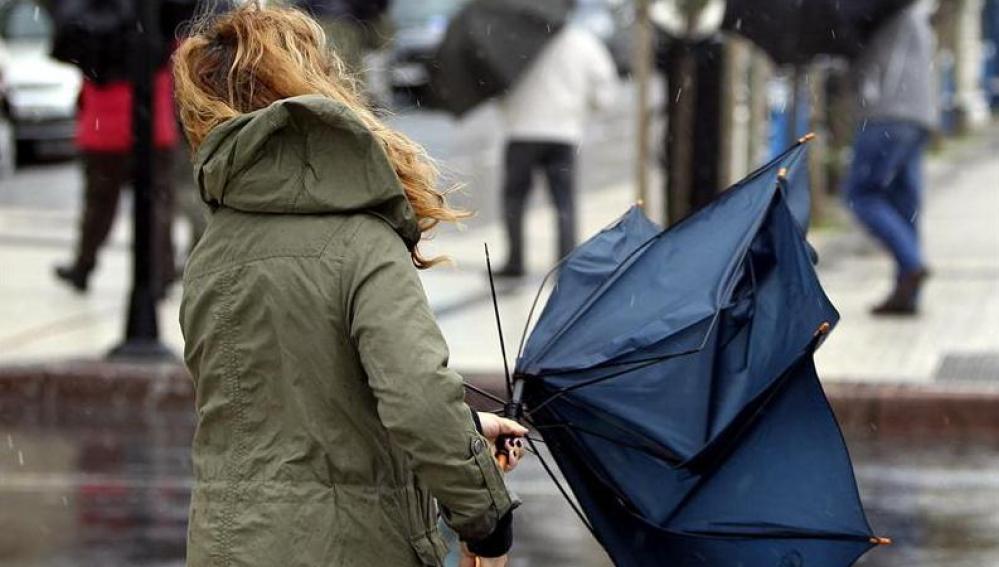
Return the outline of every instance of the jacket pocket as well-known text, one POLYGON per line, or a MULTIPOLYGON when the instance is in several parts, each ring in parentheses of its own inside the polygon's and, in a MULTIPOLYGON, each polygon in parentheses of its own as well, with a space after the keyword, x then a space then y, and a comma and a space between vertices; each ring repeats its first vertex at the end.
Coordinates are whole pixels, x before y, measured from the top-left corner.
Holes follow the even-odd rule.
POLYGON ((441 567, 447 554, 448 549, 439 532, 434 528, 410 538, 410 543, 423 565, 429 567, 441 567))

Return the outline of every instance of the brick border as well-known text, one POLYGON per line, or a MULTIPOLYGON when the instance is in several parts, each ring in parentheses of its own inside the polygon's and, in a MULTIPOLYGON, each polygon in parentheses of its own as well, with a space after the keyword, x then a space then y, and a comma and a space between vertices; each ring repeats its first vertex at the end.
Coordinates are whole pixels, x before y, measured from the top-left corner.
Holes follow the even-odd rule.
MULTIPOLYGON (((80 360, 38 365, 0 366, 0 424, 28 423, 45 424, 99 421, 119 423, 143 419, 158 411, 190 412, 193 408, 194 388, 186 369, 178 364, 143 365, 80 360)), ((852 439, 886 439, 919 443, 931 440, 999 444, 999 385, 979 384, 926 384, 832 381, 822 384, 845 432, 852 439)), ((465 379, 498 395, 503 393, 502 377, 495 374, 468 374, 465 379)), ((484 403, 481 397, 469 394, 470 403, 482 407, 494 406, 492 402, 484 403)))

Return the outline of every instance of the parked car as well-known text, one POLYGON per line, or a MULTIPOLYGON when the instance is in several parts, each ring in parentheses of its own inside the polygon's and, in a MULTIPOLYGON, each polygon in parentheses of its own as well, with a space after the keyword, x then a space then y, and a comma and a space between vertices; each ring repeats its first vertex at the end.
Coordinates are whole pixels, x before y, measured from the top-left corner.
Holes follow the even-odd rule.
POLYGON ((53 30, 52 22, 46 10, 36 0, 0 0, 0 39, 5 45, 7 54, 5 60, 0 62, 0 70, 5 86, 5 110, 13 125, 14 133, 19 146, 29 149, 38 144, 72 142, 75 132, 75 120, 82 79, 80 72, 73 66, 55 61, 49 56, 53 30))
MULTIPOLYGON (((450 20, 469 0, 400 0, 393 3, 390 13, 396 32, 389 63, 389 83, 394 90, 407 93, 419 99, 424 95, 429 82, 429 67, 436 51, 443 39, 450 20)), ((577 0, 577 5, 572 16, 573 22, 589 30, 606 43, 621 75, 626 75, 630 68, 631 53, 630 30, 633 12, 627 0, 577 0)))
POLYGON ((16 147, 13 127, 10 122, 7 110, 6 97, 6 89, 2 72, 7 60, 7 56, 6 49, 2 41, 0 41, 0 180, 12 174, 16 163, 16 147))
POLYGON ((443 39, 450 20, 469 0, 401 0, 393 3, 389 13, 396 31, 390 54, 389 69, 389 83, 393 90, 410 94, 418 99, 422 98, 429 83, 429 67, 436 51, 443 39))

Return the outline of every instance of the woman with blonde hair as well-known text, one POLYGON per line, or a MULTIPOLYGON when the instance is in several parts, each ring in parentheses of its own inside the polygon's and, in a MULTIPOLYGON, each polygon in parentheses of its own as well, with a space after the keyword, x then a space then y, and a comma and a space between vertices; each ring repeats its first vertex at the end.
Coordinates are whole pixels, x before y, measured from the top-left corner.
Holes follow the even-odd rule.
MULTIPOLYGON (((527 432, 515 423, 468 409, 460 377, 447 367, 448 350, 430 311, 416 271, 439 262, 420 253, 421 236, 440 222, 461 218, 436 188, 436 168, 419 146, 381 123, 364 105, 342 64, 327 50, 321 28, 302 12, 250 3, 198 25, 174 55, 177 100, 182 122, 195 154, 195 178, 213 217, 186 267, 181 315, 186 360, 196 387, 198 425, 193 444, 194 484, 188 541, 188 565, 429 566, 441 564, 446 550, 437 530, 437 508, 465 543, 464 564, 503 565, 510 544, 511 502, 491 442, 501 435, 520 436, 527 432)), ((502 447, 515 465, 521 451, 519 439, 502 447)))

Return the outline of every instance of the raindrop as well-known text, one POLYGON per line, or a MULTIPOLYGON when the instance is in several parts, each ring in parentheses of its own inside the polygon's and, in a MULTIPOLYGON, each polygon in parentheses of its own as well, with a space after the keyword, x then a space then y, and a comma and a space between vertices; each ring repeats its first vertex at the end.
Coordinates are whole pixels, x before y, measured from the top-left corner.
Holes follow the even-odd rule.
POLYGON ((741 17, 736 20, 735 27, 735 28, 737 31, 741 31, 742 21, 741 17))
POLYGON ((18 460, 19 466, 24 466, 24 461, 23 452, 19 450, 18 453, 18 460))
POLYGON ((834 29, 830 29, 830 32, 833 39, 835 39, 837 38, 836 33, 834 29))
POLYGON ((910 220, 910 223, 915 224, 918 216, 918 212, 914 212, 916 213, 913 213, 909 220, 910 220))
POLYGON ((68 507, 68 499, 66 496, 62 496, 61 499, 61 501, 64 507, 68 507))
POLYGON ((681 86, 680 88, 678 88, 677 94, 675 100, 675 102, 678 102, 681 96, 683 89, 681 86))
POLYGON ((635 295, 633 294, 631 294, 629 307, 634 307, 635 301, 635 295))
POLYGON ((39 19, 40 15, 40 6, 36 5, 34 8, 33 13, 33 19, 36 23, 39 19))
POLYGON ((891 136, 889 132, 888 131, 886 131, 882 133, 887 140, 891 140, 891 136))
POLYGON ((491 35, 492 26, 491 22, 490 24, 487 24, 486 31, 486 35, 487 37, 491 35))
POLYGON ((100 119, 99 117, 95 119, 95 131, 99 131, 100 129, 100 119))
POLYGON ((14 447, 13 438, 11 434, 7 434, 7 440, 8 448, 13 451, 14 447))

